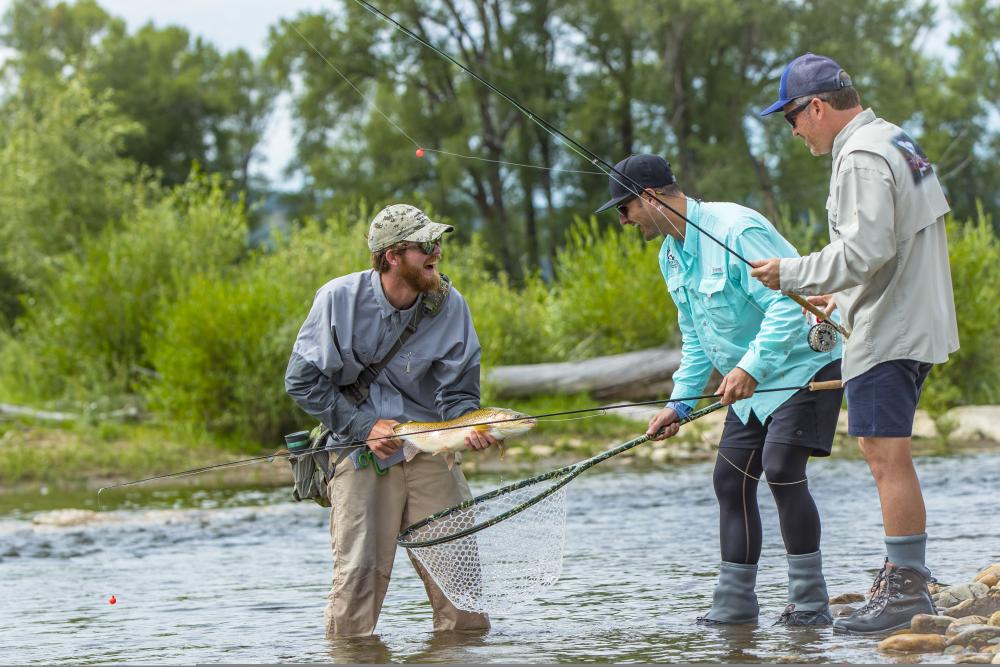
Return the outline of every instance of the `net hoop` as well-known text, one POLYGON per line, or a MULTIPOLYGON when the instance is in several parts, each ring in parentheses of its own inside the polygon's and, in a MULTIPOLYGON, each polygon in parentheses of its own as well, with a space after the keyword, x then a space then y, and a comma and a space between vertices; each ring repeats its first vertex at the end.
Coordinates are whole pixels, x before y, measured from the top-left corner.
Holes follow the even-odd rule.
POLYGON ((397 545, 409 549, 417 549, 439 545, 472 535, 518 514, 544 500, 560 490, 581 472, 580 465, 576 464, 555 470, 545 475, 518 482, 484 493, 425 518, 405 528, 397 537, 397 545), (413 539, 420 530, 431 524, 497 497, 511 493, 559 477, 564 477, 560 481, 541 493, 507 511, 451 534, 429 539, 413 539))

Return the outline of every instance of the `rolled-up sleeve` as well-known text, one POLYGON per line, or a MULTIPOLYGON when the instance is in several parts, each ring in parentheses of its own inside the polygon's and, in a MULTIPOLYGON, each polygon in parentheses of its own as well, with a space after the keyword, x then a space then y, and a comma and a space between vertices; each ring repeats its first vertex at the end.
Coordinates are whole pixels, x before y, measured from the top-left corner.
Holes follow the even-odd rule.
POLYGON ((299 332, 285 373, 285 387, 288 394, 302 410, 320 421, 343 440, 362 440, 367 437, 376 420, 375 412, 367 402, 358 407, 347 399, 330 377, 344 366, 334 321, 332 296, 327 292, 320 292, 317 296, 308 317, 299 332))
POLYGON ((857 151, 844 158, 838 177, 836 209, 836 228, 841 236, 819 251, 801 258, 782 259, 780 263, 780 286, 783 291, 809 295, 833 293, 863 284, 896 254, 896 239, 894 227, 894 182, 890 168, 882 157, 862 151, 857 151))

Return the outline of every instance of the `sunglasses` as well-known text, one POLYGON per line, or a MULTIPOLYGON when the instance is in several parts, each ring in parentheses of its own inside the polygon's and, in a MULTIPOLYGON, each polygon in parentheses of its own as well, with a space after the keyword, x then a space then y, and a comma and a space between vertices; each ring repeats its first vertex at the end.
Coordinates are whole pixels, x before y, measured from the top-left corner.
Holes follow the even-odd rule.
POLYGON ((811 98, 783 115, 785 119, 794 129, 796 126, 796 117, 809 106, 814 98, 811 98))
POLYGON ((432 241, 416 242, 410 242, 406 247, 406 249, 414 248, 420 250, 421 253, 425 255, 429 255, 433 253, 436 247, 440 247, 442 242, 440 238, 432 241))
POLYGON ((621 217, 628 217, 628 210, 629 204, 637 197, 633 197, 615 206, 621 217))

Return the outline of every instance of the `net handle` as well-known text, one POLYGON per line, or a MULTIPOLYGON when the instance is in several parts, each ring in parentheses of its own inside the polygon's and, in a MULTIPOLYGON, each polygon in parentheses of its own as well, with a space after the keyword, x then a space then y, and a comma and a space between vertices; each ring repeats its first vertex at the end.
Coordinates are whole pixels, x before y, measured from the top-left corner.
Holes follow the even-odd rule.
MULTIPOLYGON (((469 536, 511 517, 527 509, 548 497, 563 487, 584 471, 610 458, 651 440, 653 436, 644 434, 618 446, 578 463, 563 467, 480 495, 436 513, 406 528, 397 538, 397 545, 406 548, 418 548, 434 546, 469 536), (554 478, 564 474, 565 478, 548 489, 511 509, 488 520, 453 534, 431 539, 418 541, 410 541, 409 537, 412 533, 437 520, 495 497, 516 491, 522 488, 554 478)), ((688 423, 724 407, 720 401, 692 413, 676 422, 681 425, 688 423)))

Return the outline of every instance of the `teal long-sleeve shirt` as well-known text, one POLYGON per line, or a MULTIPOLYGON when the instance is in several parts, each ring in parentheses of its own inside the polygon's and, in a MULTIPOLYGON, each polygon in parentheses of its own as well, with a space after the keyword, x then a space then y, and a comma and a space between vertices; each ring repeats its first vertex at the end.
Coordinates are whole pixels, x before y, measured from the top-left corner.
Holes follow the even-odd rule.
MULTIPOLYGON (((817 353, 808 346, 807 337, 811 324, 798 304, 779 292, 771 290, 748 274, 752 269, 691 225, 687 225, 683 242, 667 235, 660 249, 660 266, 670 295, 677 307, 679 327, 682 337, 682 361, 673 378, 672 398, 701 394, 714 368, 724 375, 738 366, 758 381, 758 389, 804 385, 823 367, 842 356, 841 344, 829 353, 817 353)), ((799 256, 794 247, 783 238, 769 221, 754 210, 733 203, 688 201, 687 218, 749 260, 799 256)), ((733 410, 744 424, 748 421, 752 409, 761 423, 795 392, 758 393, 733 405, 733 410)))

